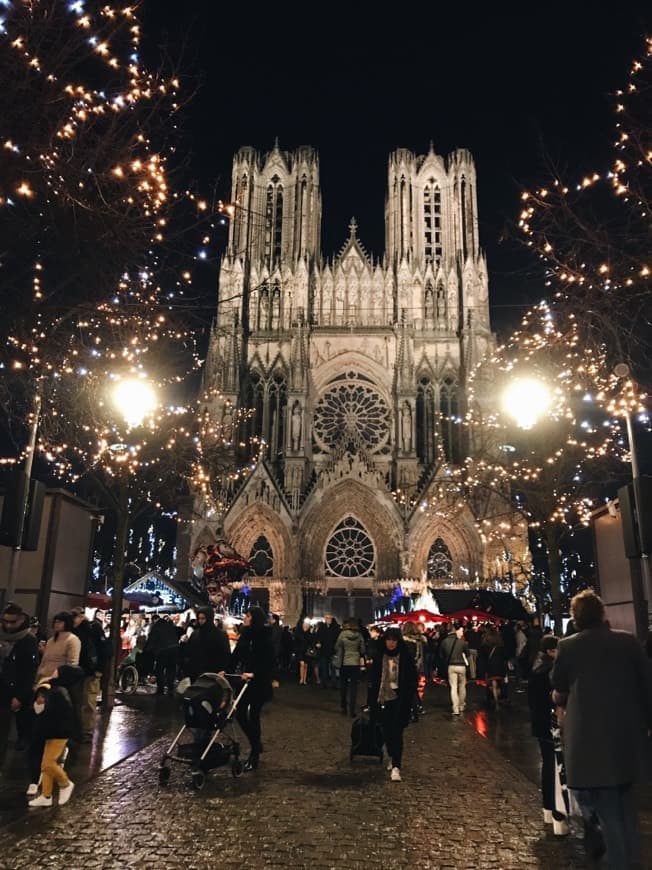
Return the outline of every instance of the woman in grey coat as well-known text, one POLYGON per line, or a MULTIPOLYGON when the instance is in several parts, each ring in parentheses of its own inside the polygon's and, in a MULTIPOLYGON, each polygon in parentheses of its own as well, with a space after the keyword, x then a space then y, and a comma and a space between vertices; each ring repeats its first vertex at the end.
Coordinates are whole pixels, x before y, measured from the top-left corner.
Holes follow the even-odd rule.
POLYGON ((637 866, 639 845, 632 786, 643 768, 647 731, 652 725, 652 673, 641 644, 628 632, 612 630, 605 621, 604 605, 596 594, 586 589, 573 598, 571 608, 578 632, 560 641, 551 677, 554 702, 564 710, 562 728, 568 787, 574 792, 586 821, 597 815, 606 848, 606 866, 622 870, 637 866))
POLYGON ((352 619, 345 621, 344 626, 337 639, 335 646, 335 660, 340 670, 341 711, 346 714, 348 710, 351 717, 355 717, 355 710, 358 684, 361 666, 365 664, 365 643, 356 621, 352 619))

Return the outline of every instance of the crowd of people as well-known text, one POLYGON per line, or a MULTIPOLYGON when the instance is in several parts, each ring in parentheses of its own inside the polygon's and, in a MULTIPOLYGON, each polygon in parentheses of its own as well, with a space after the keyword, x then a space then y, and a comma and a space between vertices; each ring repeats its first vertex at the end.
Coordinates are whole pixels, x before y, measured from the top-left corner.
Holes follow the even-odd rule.
MULTIPOLYGON (((652 724, 652 668, 643 646, 629 633, 610 630, 600 598, 589 590, 573 598, 566 636, 560 640, 537 623, 507 620, 451 622, 429 627, 408 620, 400 627, 369 625, 349 617, 341 627, 331 614, 317 620, 302 617, 293 628, 255 606, 249 608, 240 624, 232 620, 223 623, 208 606, 177 615, 128 616, 122 624, 122 653, 144 678, 155 681, 157 694, 172 694, 181 678, 192 682, 203 673, 239 672, 248 685, 245 701, 235 712, 251 748, 244 769, 255 770, 263 750, 260 713, 281 681, 337 689, 341 712, 348 717, 368 716, 380 725, 391 781, 401 781, 404 729, 424 712, 420 689, 431 681, 447 685, 453 719, 465 713, 468 681, 486 685, 485 705, 500 712, 512 691, 526 692, 533 731, 540 749, 543 820, 559 835, 567 835, 569 815, 578 814, 584 822, 586 847, 594 856, 606 852, 609 867, 636 867, 638 840, 631 791, 639 769, 641 741, 652 724)), ((0 616, 0 767, 5 761, 12 719, 15 723, 18 750, 25 750, 29 806, 52 806, 54 785, 59 787, 59 805, 67 803, 75 786, 63 769, 69 741, 92 741, 101 676, 110 665, 111 650, 101 615, 89 620, 83 607, 54 615, 48 639, 20 607, 9 603, 0 616)))

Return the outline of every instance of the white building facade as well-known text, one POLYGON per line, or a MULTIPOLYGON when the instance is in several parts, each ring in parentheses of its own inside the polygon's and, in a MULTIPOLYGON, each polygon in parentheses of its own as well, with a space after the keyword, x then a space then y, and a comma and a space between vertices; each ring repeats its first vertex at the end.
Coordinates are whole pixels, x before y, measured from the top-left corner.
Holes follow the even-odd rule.
POLYGON ((400 579, 404 590, 482 583, 497 574, 503 551, 527 551, 525 528, 514 521, 501 545, 486 541, 470 505, 438 505, 451 471, 472 448, 464 421, 468 372, 495 346, 490 326, 487 263, 479 245, 475 165, 469 152, 461 149, 445 157, 399 149, 389 157, 385 217, 386 251, 379 261, 366 254, 354 219, 340 253, 326 260, 320 246, 322 210, 318 154, 309 146, 286 152, 277 146, 268 154, 242 147, 233 160, 232 211, 227 252, 221 265, 217 318, 212 331, 204 375, 204 387, 221 393, 211 410, 218 422, 231 419, 233 406, 253 407, 249 433, 265 440, 265 457, 243 483, 233 486, 222 514, 200 514, 192 525, 192 548, 221 533, 243 556, 251 558, 257 577, 249 582, 269 588, 271 608, 291 619, 299 610, 306 590, 350 600, 386 596, 400 579))

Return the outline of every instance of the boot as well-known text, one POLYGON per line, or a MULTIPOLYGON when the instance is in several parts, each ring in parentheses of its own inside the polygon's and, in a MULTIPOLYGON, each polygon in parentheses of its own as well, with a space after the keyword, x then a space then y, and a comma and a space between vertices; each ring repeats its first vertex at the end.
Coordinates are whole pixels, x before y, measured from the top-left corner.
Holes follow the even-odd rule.
POLYGON ((258 769, 259 755, 252 752, 248 757, 244 765, 244 770, 248 772, 258 769))

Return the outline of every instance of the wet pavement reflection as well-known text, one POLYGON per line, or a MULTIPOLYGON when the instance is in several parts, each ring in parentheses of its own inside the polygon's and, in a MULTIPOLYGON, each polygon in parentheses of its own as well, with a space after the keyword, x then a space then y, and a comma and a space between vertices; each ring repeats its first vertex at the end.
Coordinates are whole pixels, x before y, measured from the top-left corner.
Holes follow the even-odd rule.
MULTIPOLYGON (((451 720, 454 734, 471 729, 497 751, 506 764, 538 788, 540 763, 537 741, 531 736, 526 694, 511 687, 508 701, 498 712, 486 705, 485 686, 468 683, 466 712, 455 721, 451 714, 448 689, 444 683, 427 683, 423 680, 418 688, 423 710, 415 730, 409 732, 416 738, 451 731, 444 720, 451 720)), ((111 715, 98 715, 93 744, 72 745, 67 769, 73 781, 79 785, 122 762, 163 736, 177 731, 180 718, 175 698, 157 696, 145 689, 135 695, 122 697, 111 715)), ((27 785, 25 753, 12 748, 0 779, 0 827, 27 817, 28 813, 25 792, 27 785)), ((337 707, 338 693, 315 687, 299 690, 289 686, 283 701, 287 712, 300 718, 302 723, 332 729, 329 718, 337 707), (294 710, 298 699, 303 703, 294 710)), ((648 854, 652 854, 652 787, 639 789, 642 831, 648 854)), ((302 776, 313 788, 319 784, 314 773, 303 771, 302 776)), ((125 787, 136 768, 129 763, 124 765, 125 787)), ((341 742, 342 736, 324 731, 323 739, 335 743, 341 742)), ((239 788, 251 787, 251 780, 236 783, 239 788)), ((506 769, 504 773, 506 781, 515 776, 506 769)), ((361 685, 358 701, 363 704, 363 689, 361 685)), ((292 742, 292 734, 283 736, 292 742)))

